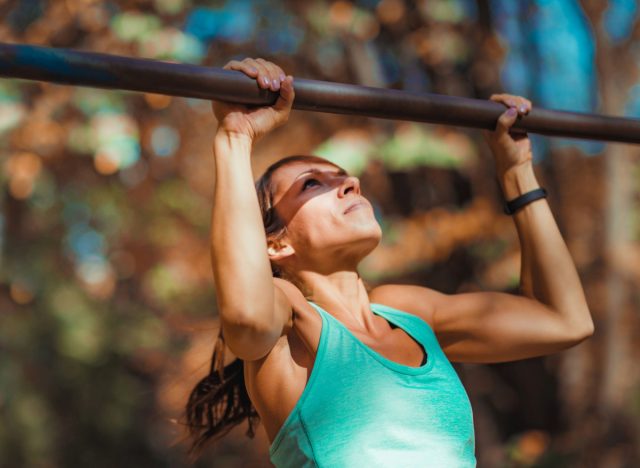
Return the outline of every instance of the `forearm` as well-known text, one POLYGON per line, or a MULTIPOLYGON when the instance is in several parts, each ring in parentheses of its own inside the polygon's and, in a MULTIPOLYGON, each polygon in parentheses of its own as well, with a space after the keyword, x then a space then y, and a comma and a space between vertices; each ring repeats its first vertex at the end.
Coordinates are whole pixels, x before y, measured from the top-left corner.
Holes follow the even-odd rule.
MULTIPOLYGON (((581 283, 573 261, 552 214, 546 199, 540 199, 528 204, 513 215, 521 245, 521 277, 520 284, 522 294, 540 301, 559 313, 568 326, 575 330, 590 330, 593 326, 581 283)), ((510 170, 499 177, 505 199, 510 200, 539 187, 531 163, 527 162, 510 170)))
POLYGON ((251 139, 244 137, 235 137, 223 132, 217 132, 213 147, 215 162, 215 185, 211 232, 211 253, 217 300, 223 323, 254 326, 260 330, 273 325, 274 288, 269 261, 266 250, 266 239, 251 170, 251 139))

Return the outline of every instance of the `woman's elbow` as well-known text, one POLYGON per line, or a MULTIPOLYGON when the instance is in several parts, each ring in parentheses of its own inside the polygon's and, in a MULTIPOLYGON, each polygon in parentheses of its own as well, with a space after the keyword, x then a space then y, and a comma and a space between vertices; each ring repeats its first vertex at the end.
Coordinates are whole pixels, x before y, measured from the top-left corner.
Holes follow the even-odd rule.
POLYGON ((595 330, 595 326, 588 309, 586 309, 582 319, 573 323, 569 324, 568 334, 573 346, 587 339, 593 335, 595 330))
POLYGON ((280 335, 274 327, 266 327, 253 323, 251 324, 235 322, 229 322, 222 320, 222 329, 226 344, 232 353, 237 357, 243 360, 251 361, 260 359, 267 355, 277 341, 280 335))
POLYGON ((592 320, 589 320, 583 331, 580 341, 582 341, 590 337, 594 334, 595 330, 595 328, 594 324, 592 320))

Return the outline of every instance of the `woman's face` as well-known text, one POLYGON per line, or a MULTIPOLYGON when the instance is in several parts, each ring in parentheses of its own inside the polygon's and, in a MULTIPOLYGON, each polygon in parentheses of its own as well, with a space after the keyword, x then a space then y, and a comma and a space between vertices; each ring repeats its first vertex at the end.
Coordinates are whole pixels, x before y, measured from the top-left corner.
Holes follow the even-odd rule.
POLYGON ((377 246, 381 238, 381 229, 375 217, 370 202, 361 195, 359 179, 348 175, 340 169, 328 163, 302 162, 294 162, 281 167, 271 176, 274 189, 274 208, 287 227, 287 235, 282 241, 290 246, 295 254, 287 259, 294 269, 312 268, 316 271, 333 271, 337 268, 355 268, 358 262, 377 246))

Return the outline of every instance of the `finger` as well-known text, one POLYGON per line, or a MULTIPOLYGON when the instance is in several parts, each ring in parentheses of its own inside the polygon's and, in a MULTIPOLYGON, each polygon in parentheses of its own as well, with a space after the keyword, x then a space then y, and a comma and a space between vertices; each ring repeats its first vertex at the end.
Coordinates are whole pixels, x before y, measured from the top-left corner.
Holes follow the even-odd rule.
POLYGON ((260 58, 257 59, 257 61, 264 66, 268 70, 271 83, 271 89, 274 91, 278 91, 283 80, 284 74, 283 70, 280 67, 273 63, 260 58))
POLYGON ((280 82, 284 81, 285 77, 286 77, 281 67, 274 63, 260 58, 255 59, 269 69, 271 73, 271 77, 275 80, 279 80, 280 82))
POLYGON ((285 79, 281 84, 280 90, 280 94, 278 99, 274 105, 274 108, 278 113, 290 110, 293 104, 295 97, 295 92, 293 84, 293 77, 289 75, 285 79))
POLYGON ((518 112, 522 115, 524 115, 528 114, 531 109, 531 102, 525 98, 518 96, 514 96, 515 99, 517 103, 516 107, 517 107, 518 112))
POLYGON ((531 101, 523 97, 515 95, 507 94, 495 94, 490 97, 492 101, 501 103, 508 107, 515 107, 521 115, 525 115, 529 113, 532 109, 532 105, 531 101))
POLYGON ((258 73, 258 69, 254 66, 253 66, 248 62, 241 62, 236 60, 232 60, 226 64, 223 68, 233 70, 240 71, 253 78, 257 78, 256 77, 258 73))
POLYGON ((261 62, 256 59, 247 58, 242 61, 249 66, 254 68, 257 70, 257 74, 254 76, 256 79, 260 88, 266 89, 270 89, 271 83, 270 74, 268 70, 261 62))
POLYGON ((516 101, 515 96, 507 94, 495 94, 490 96, 490 100, 504 105, 506 107, 512 107, 517 108, 518 106, 517 99, 516 101))
POLYGON ((496 128, 495 132, 498 137, 508 134, 509 130, 518 119, 518 110, 514 107, 510 107, 499 117, 496 128))
POLYGON ((273 91, 279 91, 281 83, 279 77, 279 72, 275 70, 276 66, 272 63, 260 58, 256 59, 265 69, 268 74, 270 82, 270 89, 273 91))

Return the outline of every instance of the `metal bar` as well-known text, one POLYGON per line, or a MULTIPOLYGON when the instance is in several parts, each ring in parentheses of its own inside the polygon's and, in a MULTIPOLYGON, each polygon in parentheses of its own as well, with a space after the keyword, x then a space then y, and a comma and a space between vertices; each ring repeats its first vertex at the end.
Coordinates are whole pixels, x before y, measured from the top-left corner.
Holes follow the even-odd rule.
MULTIPOLYGON (((96 53, 18 44, 0 44, 0 76, 52 82, 63 84, 147 92, 258 105, 272 104, 277 99, 277 93, 260 89, 252 79, 239 72, 207 67, 96 53)), ((294 83, 296 91, 294 109, 343 114, 352 114, 372 117, 445 124, 485 129, 494 129, 498 117, 504 111, 504 107, 491 101, 343 84, 296 78, 294 83)), ((554 136, 634 143, 640 143, 640 120, 635 119, 534 108, 530 114, 517 122, 514 128, 528 132, 554 136)))

